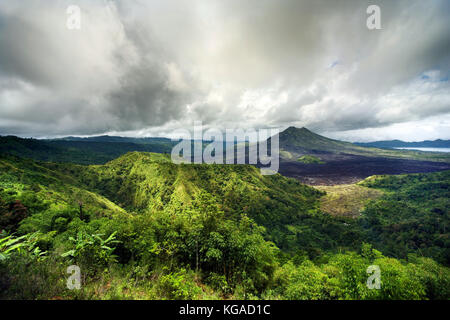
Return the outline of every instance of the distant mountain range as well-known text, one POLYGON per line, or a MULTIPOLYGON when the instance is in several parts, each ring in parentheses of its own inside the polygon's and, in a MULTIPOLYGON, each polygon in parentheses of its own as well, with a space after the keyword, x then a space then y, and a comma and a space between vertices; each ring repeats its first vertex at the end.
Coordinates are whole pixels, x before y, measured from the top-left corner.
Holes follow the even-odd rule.
POLYGON ((280 155, 282 159, 289 160, 295 160, 304 155, 317 155, 321 158, 327 157, 327 155, 337 155, 342 154, 356 155, 370 157, 395 158, 417 160, 425 160, 450 162, 450 156, 440 153, 433 153, 410 150, 399 150, 380 148, 369 145, 363 146, 357 144, 331 139, 317 134, 305 128, 290 127, 279 134, 280 155))
POLYGON ((7 154, 24 158, 29 158, 37 160, 59 162, 70 162, 80 164, 103 164, 122 155, 133 151, 163 153, 170 153, 174 144, 170 139, 164 138, 131 138, 108 136, 102 136, 85 138, 71 137, 47 140, 43 139, 26 139, 13 136, 0 136, 0 154, 7 154))
POLYGON ((355 142, 356 145, 366 147, 372 147, 389 149, 396 148, 411 148, 415 147, 424 148, 450 148, 450 140, 446 140, 436 139, 438 140, 431 141, 429 140, 417 142, 407 142, 399 140, 390 140, 370 142, 366 143, 360 142, 355 142))
MULTIPOLYGON (((60 162, 69 162, 81 164, 103 164, 124 154, 133 151, 161 153, 170 153, 173 147, 177 143, 167 138, 140 138, 113 136, 104 135, 84 138, 70 136, 56 139, 26 139, 13 136, 0 136, 0 154, 6 154, 38 160, 60 162)), ((378 143, 358 144, 331 139, 317 134, 305 128, 290 127, 279 134, 280 157, 288 161, 294 161, 303 155, 317 155, 322 158, 327 155, 340 155, 344 154, 371 157, 379 157, 450 162, 450 155, 439 153, 432 153, 416 151, 386 149, 394 146, 410 146, 411 143, 400 142, 406 144, 386 144, 374 145, 378 143)), ((436 140, 432 147, 450 146, 449 141, 436 140)), ((204 145, 210 143, 204 140, 204 145)), ((421 144, 428 146, 432 144, 421 144)))
POLYGON ((121 142, 143 144, 171 143, 171 139, 167 138, 153 137, 145 137, 143 138, 131 137, 111 136, 105 135, 100 136, 86 137, 77 137, 71 136, 55 139, 51 139, 47 141, 69 141, 92 142, 121 142))

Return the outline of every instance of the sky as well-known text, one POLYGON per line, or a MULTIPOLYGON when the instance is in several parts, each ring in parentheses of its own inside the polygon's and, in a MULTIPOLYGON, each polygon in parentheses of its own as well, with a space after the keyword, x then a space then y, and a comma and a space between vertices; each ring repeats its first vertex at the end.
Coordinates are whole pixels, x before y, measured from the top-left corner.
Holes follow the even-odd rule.
POLYGON ((398 139, 416 141, 450 138, 450 1, 372 0, 301 1, 297 0, 171 0, 151 1, 135 0, 117 1, 97 0, 75 1, 1 0, 0 5, 0 135, 17 135, 25 137, 54 137, 72 135, 170 136, 177 128, 191 129, 195 121, 201 121, 205 128, 231 129, 304 127, 329 137, 351 141, 368 141, 398 139), (381 12, 381 29, 369 30, 366 25, 368 5, 379 5, 381 12), (80 8, 80 29, 69 29, 67 8, 72 4, 80 8))

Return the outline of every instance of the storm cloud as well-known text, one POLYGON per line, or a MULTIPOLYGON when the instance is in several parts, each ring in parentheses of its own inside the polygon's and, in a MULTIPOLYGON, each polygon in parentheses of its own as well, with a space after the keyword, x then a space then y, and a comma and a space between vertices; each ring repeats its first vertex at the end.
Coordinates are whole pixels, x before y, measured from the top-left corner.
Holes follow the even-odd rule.
POLYGON ((176 128, 188 128, 196 121, 202 121, 208 127, 231 128, 303 126, 339 138, 354 140, 370 140, 397 138, 408 140, 450 138, 450 21, 450 1, 368 1, 352 0, 322 1, 274 0, 108 1, 28 1, 1 1, 0 6, 0 134, 14 134, 24 136, 88 135, 109 133, 124 135, 166 135, 176 128), (369 30, 366 26, 367 8, 372 3, 381 7, 381 30, 369 30), (69 30, 66 26, 68 5, 78 5, 81 10, 81 30, 69 30))

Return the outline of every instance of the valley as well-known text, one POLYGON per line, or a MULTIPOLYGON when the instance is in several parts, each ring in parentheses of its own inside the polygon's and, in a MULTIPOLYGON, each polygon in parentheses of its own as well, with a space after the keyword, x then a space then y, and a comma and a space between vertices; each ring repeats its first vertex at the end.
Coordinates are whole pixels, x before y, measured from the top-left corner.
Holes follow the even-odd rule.
POLYGON ((256 165, 174 164, 166 150, 171 146, 167 140, 143 140, 122 142, 120 137, 104 137, 97 141, 61 141, 57 143, 8 137, 0 139, 0 299, 341 299, 450 299, 450 278, 449 225, 450 172, 446 155, 396 151, 382 158, 378 149, 357 147, 322 137, 304 129, 288 129, 289 137, 280 136, 283 147, 279 174, 262 175, 256 165), (83 274, 81 290, 72 292, 65 287, 66 267, 75 263, 83 274), (374 291, 365 286, 367 266, 378 264, 383 273, 383 289, 374 291), (160 153, 144 151, 159 148, 160 153))
MULTIPOLYGON (((365 147, 350 143, 327 138, 317 134, 305 128, 290 127, 279 134, 280 156, 279 173, 285 176, 292 177, 304 183, 311 185, 330 185, 355 183, 372 175, 382 174, 426 173, 450 169, 450 153, 423 152, 419 151, 384 149, 365 147), (315 161, 298 161, 303 157, 315 158, 315 161)), ((85 138, 70 137, 50 140, 26 139, 10 136, 0 138, 0 154, 8 154, 20 157, 43 161, 62 162, 82 164, 103 164, 129 152, 135 151, 168 154, 177 143, 166 138, 133 138, 104 136, 85 138)), ((210 142, 203 142, 203 149, 210 142)), ((268 146, 272 142, 269 137, 268 146)), ((248 145, 246 151, 248 159, 248 145)), ((224 147, 224 160, 226 150, 224 147)))

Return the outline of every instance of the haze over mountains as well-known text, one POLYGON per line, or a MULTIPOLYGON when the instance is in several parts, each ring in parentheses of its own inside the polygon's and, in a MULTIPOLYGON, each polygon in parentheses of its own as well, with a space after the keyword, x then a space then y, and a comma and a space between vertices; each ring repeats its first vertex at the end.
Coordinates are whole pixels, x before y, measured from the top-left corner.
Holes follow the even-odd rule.
POLYGON ((415 142, 407 142, 400 140, 393 140, 377 141, 364 143, 362 142, 355 142, 354 144, 365 147, 388 148, 396 148, 407 147, 414 148, 412 147, 429 148, 450 148, 450 140, 437 139, 432 141, 428 140, 415 142))
POLYGON ((81 164, 103 164, 128 152, 135 151, 164 153, 168 153, 171 151, 173 144, 169 139, 151 138, 138 139, 130 138, 102 136, 98 137, 82 138, 69 137, 67 139, 46 140, 30 139, 25 139, 13 136, 8 136, 4 137, 0 137, 0 153, 13 155, 26 158, 31 158, 36 160, 62 162, 69 162, 81 164))
MULTIPOLYGON (((23 157, 30 157, 37 160, 54 161, 62 161, 69 160, 76 163, 104 163, 130 151, 141 151, 161 153, 170 153, 173 147, 177 142, 168 138, 152 137, 142 138, 111 136, 104 135, 91 137, 75 137, 71 136, 55 139, 26 139, 13 136, 6 136, 0 137, 0 152, 23 157)), ((450 158, 445 154, 410 151, 390 150, 375 148, 377 143, 363 145, 331 139, 317 134, 305 128, 290 127, 279 134, 280 157, 285 160, 296 160, 299 156, 307 154, 320 154, 324 157, 346 154, 373 157, 380 157, 450 162, 450 158)), ((385 146, 387 143, 380 142, 380 146, 385 146)), ((204 145, 210 142, 204 141, 204 145)))
MULTIPOLYGON (((293 177, 305 183, 315 185, 319 184, 330 185, 346 183, 353 183, 375 174, 395 174, 429 172, 450 169, 450 154, 425 152, 409 150, 394 150, 360 146, 352 143, 331 139, 317 134, 305 128, 290 127, 279 134, 280 158, 280 165, 279 172, 286 176, 293 177), (298 159, 305 156, 309 157, 307 162, 298 159)), ((100 136, 84 138, 74 137, 47 140, 25 139, 12 136, 0 137, 0 153, 38 160, 58 162, 68 162, 80 164, 103 164, 129 152, 137 151, 142 152, 171 153, 173 146, 178 142, 165 138, 137 138, 110 136, 100 136)), ((210 143, 203 141, 203 147, 210 143)))

